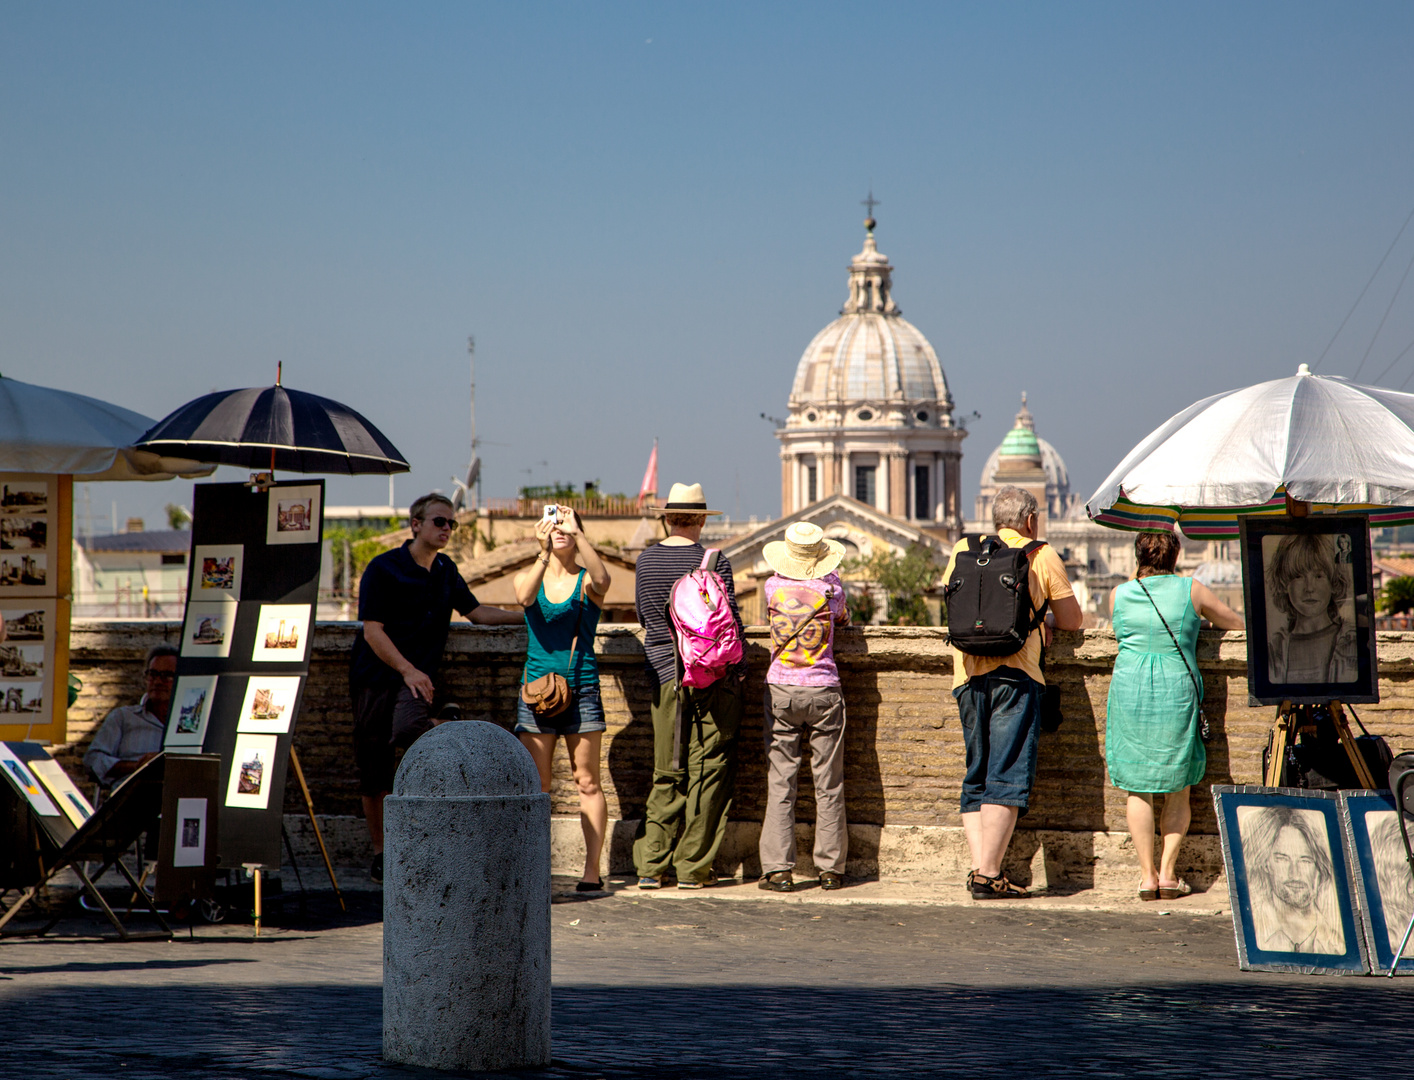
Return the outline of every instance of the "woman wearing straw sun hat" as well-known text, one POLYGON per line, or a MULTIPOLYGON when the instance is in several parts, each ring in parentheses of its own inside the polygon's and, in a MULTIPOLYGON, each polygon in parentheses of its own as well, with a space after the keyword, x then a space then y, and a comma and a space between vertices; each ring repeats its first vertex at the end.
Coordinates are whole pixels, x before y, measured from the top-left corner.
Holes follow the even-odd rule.
POLYGON ((843 544, 827 538, 814 522, 797 522, 788 527, 783 540, 765 544, 762 556, 775 573, 765 584, 773 651, 765 688, 766 744, 769 764, 767 805, 760 838, 761 889, 792 892, 796 850, 794 821, 802 737, 809 739, 816 808, 813 858, 824 890, 835 890, 843 886, 848 843, 843 787, 843 740, 846 718, 838 671, 833 655, 834 629, 850 623, 843 585, 836 570, 844 555, 843 544))
MULTIPOLYGON (((633 845, 640 889, 659 889, 669 869, 675 872, 679 889, 696 889, 716 883, 713 864, 723 839, 735 785, 735 744, 742 713, 741 678, 733 671, 701 688, 680 686, 677 656, 666 607, 674 583, 701 566, 708 551, 698 542, 707 517, 721 512, 709 509, 701 485, 673 484, 666 505, 657 508, 670 532, 667 538, 643 551, 635 565, 636 603, 648 665, 654 745, 653 783, 645 803, 643 833, 633 845)), ((714 568, 722 581, 739 635, 742 631, 729 560, 718 554, 714 568)))

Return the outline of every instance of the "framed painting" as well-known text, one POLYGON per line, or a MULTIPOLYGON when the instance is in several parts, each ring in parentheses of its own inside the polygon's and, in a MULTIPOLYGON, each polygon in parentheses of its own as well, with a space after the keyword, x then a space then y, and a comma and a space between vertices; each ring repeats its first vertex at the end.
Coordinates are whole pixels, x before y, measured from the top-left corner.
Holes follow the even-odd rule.
POLYGON ((1345 850, 1340 798, 1335 792, 1249 786, 1216 785, 1213 792, 1228 883, 1240 969, 1304 973, 1365 974, 1370 970, 1365 939, 1358 919, 1345 850))
POLYGON ((1336 700, 1355 703, 1378 702, 1378 691, 1369 522, 1365 516, 1243 517, 1240 522, 1245 610, 1248 633, 1248 688, 1253 704, 1312 704, 1336 700))
MULTIPOLYGON (((1359 898, 1362 924, 1372 962, 1377 973, 1388 972, 1414 915, 1414 870, 1409 866, 1399 826, 1395 802, 1390 791, 1340 791, 1342 818, 1354 887, 1359 898)), ((1396 975, 1414 975, 1414 936, 1401 950, 1396 975)), ((1414 821, 1405 820, 1410 831, 1414 834, 1414 821)))
POLYGON ((59 583, 56 576, 59 549, 58 508, 58 477, 42 474, 5 474, 0 490, 0 597, 36 597, 57 595, 59 583))

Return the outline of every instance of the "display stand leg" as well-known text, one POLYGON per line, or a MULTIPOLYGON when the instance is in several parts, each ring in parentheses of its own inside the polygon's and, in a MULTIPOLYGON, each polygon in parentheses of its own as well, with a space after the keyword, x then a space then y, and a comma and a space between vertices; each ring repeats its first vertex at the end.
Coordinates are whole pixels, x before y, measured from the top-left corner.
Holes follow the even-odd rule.
POLYGON ((1377 789, 1377 785, 1363 756, 1360 752, 1340 702, 1332 701, 1329 706, 1332 718, 1342 744, 1354 769, 1358 783, 1367 790, 1377 789))
POLYGON ((307 892, 303 884, 302 877, 295 856, 290 838, 287 829, 282 825, 282 836, 290 861, 291 866, 295 873, 300 892, 300 916, 304 919, 307 915, 307 892))
POLYGON ((254 936, 259 937, 261 928, 262 910, 261 877, 261 869, 252 869, 254 901, 253 915, 254 919, 254 936))
MULTIPOLYGON (((118 869, 134 889, 137 895, 142 897, 150 914, 156 919, 163 929, 167 938, 173 937, 174 933, 163 917, 151 896, 120 859, 117 863, 118 869)), ((128 912, 131 913, 131 906, 128 912)))
POLYGON ((348 911, 337 882, 335 874, 316 816, 309 789, 297 755, 293 746, 290 747, 290 761, 301 789, 309 818, 331 882, 342 911, 348 911))
POLYGON ((0 930, 37 894, 37 886, 32 886, 23 890, 18 901, 0 916, 0 930))
POLYGON ((1284 703, 1279 709, 1274 728, 1274 735, 1271 746, 1264 783, 1268 787, 1280 787, 1284 767, 1291 736, 1291 717, 1290 706, 1284 703))

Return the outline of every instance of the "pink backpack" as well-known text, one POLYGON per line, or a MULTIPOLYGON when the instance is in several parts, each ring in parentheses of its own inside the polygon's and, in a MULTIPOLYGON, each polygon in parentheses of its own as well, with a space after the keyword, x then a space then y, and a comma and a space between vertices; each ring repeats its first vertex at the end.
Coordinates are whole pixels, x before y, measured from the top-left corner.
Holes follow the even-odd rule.
POLYGON ((684 673, 681 681, 685 687, 704 688, 724 676, 728 665, 741 661, 744 654, 742 641, 724 583, 714 568, 719 549, 708 549, 700 566, 674 583, 670 592, 667 608, 684 673))

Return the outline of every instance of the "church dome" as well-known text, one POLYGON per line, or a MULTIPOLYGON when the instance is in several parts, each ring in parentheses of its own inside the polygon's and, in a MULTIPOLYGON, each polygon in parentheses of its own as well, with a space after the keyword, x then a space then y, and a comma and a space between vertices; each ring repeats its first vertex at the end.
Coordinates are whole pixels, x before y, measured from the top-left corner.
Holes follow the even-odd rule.
POLYGON ((893 426, 952 426, 953 402, 937 357, 927 338, 902 316, 891 295, 891 266, 876 246, 871 217, 862 251, 852 259, 849 270, 849 297, 839 317, 820 331, 808 345, 799 362, 789 400, 790 414, 788 426, 813 426, 820 423, 848 426, 871 426, 884 421, 893 426))
POLYGON ((1041 466, 1046 474, 1048 493, 1055 493, 1063 498, 1069 495, 1070 484, 1067 466, 1058 451, 1049 443, 1035 433, 1033 417, 1029 410, 1024 392, 1021 409, 1017 414, 1015 424, 985 462, 981 474, 982 485, 988 485, 997 471, 1002 457, 1039 457, 1041 466))

